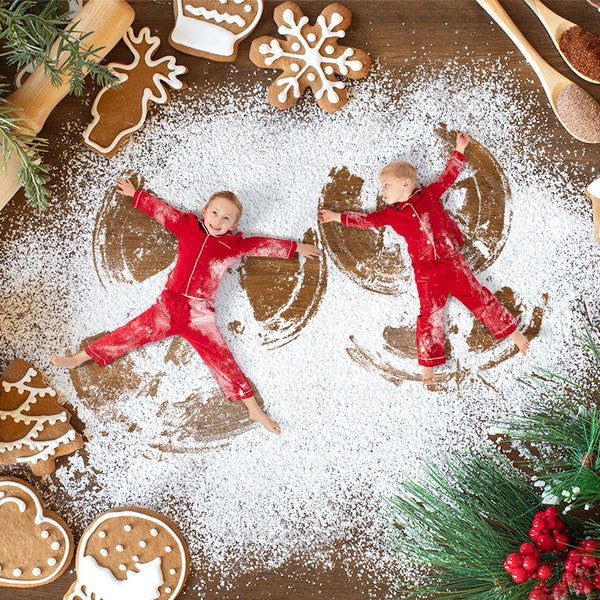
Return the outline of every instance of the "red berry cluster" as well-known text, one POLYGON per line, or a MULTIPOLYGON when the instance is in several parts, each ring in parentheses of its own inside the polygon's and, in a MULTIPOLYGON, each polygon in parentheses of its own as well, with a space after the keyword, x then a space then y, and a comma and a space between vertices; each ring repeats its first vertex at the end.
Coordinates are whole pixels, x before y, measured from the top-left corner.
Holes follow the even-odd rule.
POLYGON ((540 563, 539 558, 540 553, 556 553, 564 551, 567 547, 569 542, 567 535, 568 531, 564 523, 558 516, 558 511, 556 507, 550 505, 545 511, 541 511, 535 514, 529 532, 530 538, 535 542, 536 546, 529 542, 522 543, 518 552, 509 553, 504 563, 504 567, 514 581, 519 584, 524 582, 531 578, 541 580, 534 588, 529 596, 529 600, 551 600, 546 583, 547 579, 552 575, 552 566, 547 563, 540 563))
POLYGON ((556 597, 563 598, 567 597, 569 587, 574 589, 577 594, 586 595, 590 594, 594 590, 600 590, 600 559, 597 555, 600 548, 600 540, 591 539, 587 539, 580 542, 576 548, 569 550, 566 560, 564 562, 564 571, 560 582, 553 587, 560 586, 561 595, 556 597))

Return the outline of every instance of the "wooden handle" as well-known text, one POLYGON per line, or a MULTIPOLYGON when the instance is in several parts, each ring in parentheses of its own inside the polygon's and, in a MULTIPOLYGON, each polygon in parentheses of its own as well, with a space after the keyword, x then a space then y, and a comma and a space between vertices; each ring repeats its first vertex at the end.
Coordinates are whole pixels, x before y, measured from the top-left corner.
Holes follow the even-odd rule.
POLYGON ((524 0, 524 1, 536 15, 542 23, 552 38, 554 43, 557 44, 562 34, 568 29, 576 25, 572 22, 571 22, 554 12, 539 0, 524 0))
POLYGON ((486 11, 503 30, 524 56, 537 74, 548 93, 550 89, 550 80, 555 80, 557 75, 560 78, 564 77, 552 68, 533 47, 527 40, 508 15, 497 0, 476 0, 481 7, 486 11))
MULTIPOLYGON (((71 27, 77 34, 91 32, 85 39, 86 46, 96 49, 97 60, 103 58, 118 42, 130 26, 135 16, 133 8, 124 0, 90 0, 74 18, 71 27)), ((39 66, 18 90, 6 97, 17 109, 17 115, 28 120, 17 131, 35 136, 42 128, 48 116, 60 101, 69 93, 70 87, 68 80, 58 86, 52 85, 50 78, 44 71, 43 66, 39 66)), ((0 211, 20 187, 21 183, 17 174, 22 166, 14 151, 0 174, 0 211)), ((51 51, 54 56, 57 52, 58 43, 55 43, 51 51)))
POLYGON ((595 197, 586 190, 585 193, 592 201, 593 224, 594 240, 598 243, 600 243, 600 198, 595 197))
MULTIPOLYGON (((124 0, 89 0, 75 17, 71 26, 75 34, 91 32, 84 40, 86 47, 94 47, 98 61, 102 58, 116 45, 133 21, 135 13, 131 6, 124 0)), ((19 131, 33 135, 40 131, 49 115, 59 102, 69 93, 70 87, 66 77, 64 83, 57 86, 52 85, 49 76, 45 74, 43 66, 38 66, 21 87, 7 97, 7 100, 17 107, 19 116, 27 119, 27 123, 22 126, 19 131)), ((58 40, 51 49, 51 56, 57 56, 58 40)))

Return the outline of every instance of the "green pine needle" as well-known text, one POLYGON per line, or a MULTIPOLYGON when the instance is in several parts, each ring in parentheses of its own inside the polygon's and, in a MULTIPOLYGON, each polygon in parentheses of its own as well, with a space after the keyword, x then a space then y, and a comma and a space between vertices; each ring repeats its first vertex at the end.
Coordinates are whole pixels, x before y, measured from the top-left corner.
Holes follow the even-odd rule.
POLYGON ((389 541, 393 550, 412 564, 421 565, 421 572, 398 583, 397 588, 402 598, 437 598, 469 600, 525 600, 535 582, 516 585, 502 567, 508 553, 518 551, 519 545, 526 541, 532 518, 541 505, 539 496, 515 469, 503 458, 488 453, 480 457, 474 456, 468 459, 449 458, 441 465, 427 464, 422 480, 408 480, 401 483, 397 493, 388 500, 389 510, 385 517, 388 527, 389 541))
MULTIPOLYGON (((101 86, 116 85, 116 79, 107 67, 99 64, 100 58, 97 53, 102 48, 91 48, 85 42, 91 32, 77 31, 77 22, 71 23, 68 13, 63 11, 58 0, 0 0, 0 57, 4 57, 7 63, 19 68, 31 63, 34 67, 42 66, 53 85, 61 85, 65 79, 69 82, 71 94, 82 95, 85 77, 89 73, 96 84, 101 86), (50 50, 56 41, 58 51, 52 54, 50 50)), ((8 86, 0 80, 0 146, 4 152, 4 162, 15 152, 22 165, 18 175, 24 187, 25 195, 30 204, 41 209, 46 206, 50 193, 47 187, 49 179, 48 168, 41 160, 48 143, 44 139, 19 133, 19 128, 26 125, 26 120, 15 116, 15 110, 4 98, 8 93, 8 86)))

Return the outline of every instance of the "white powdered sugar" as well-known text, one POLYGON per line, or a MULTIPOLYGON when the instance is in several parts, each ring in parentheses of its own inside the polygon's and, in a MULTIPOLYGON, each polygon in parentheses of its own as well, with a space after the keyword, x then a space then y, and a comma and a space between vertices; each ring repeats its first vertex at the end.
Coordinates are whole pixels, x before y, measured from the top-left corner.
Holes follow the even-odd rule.
MULTIPOLYGON (((408 83, 378 67, 353 89, 354 99, 332 116, 315 107, 312 97, 283 113, 268 105, 263 85, 230 86, 209 97, 193 87, 176 95, 109 161, 75 144, 63 158, 62 190, 53 200, 62 205, 60 223, 39 218, 39 226, 1 240, 0 320, 6 360, 17 355, 37 365, 85 425, 86 459, 76 453, 56 472, 55 483, 70 503, 60 508, 68 521, 82 529, 103 510, 123 505, 142 505, 172 517, 188 542, 196 572, 221 572, 225 588, 236 572, 277 567, 296 554, 322 565, 344 562, 349 573, 371 573, 388 579, 392 562, 382 542, 380 513, 400 478, 417 473, 420 461, 454 449, 466 454, 487 443, 487 432, 494 420, 525 407, 532 391, 516 379, 538 366, 570 377, 585 363, 577 335, 582 332, 585 312, 596 314, 600 247, 593 242, 589 202, 581 193, 594 174, 578 171, 576 162, 557 170, 558 151, 545 132, 553 113, 523 92, 501 60, 463 66, 451 62, 442 70, 425 69, 408 83), (267 412, 283 426, 278 438, 258 427, 209 443, 176 431, 177 405, 194 393, 200 405, 215 386, 207 369, 192 352, 183 365, 165 359, 171 341, 163 341, 127 355, 139 384, 103 401, 107 410, 78 397, 68 372, 50 366, 50 354, 81 350, 82 339, 113 328, 150 306, 164 285, 170 268, 144 281, 100 281, 94 263, 92 236, 96 213, 118 176, 134 172, 144 178, 144 187, 179 208, 199 212, 211 192, 232 188, 244 203, 243 233, 301 240, 308 228, 317 231, 316 212, 331 169, 344 167, 366 181, 361 195, 365 211, 375 209, 378 169, 391 160, 411 160, 426 184, 439 175, 453 146, 444 128, 465 130, 497 159, 511 186, 510 226, 501 255, 477 277, 494 292, 505 285, 514 290, 527 322, 537 306, 544 312, 540 334, 532 341, 529 357, 514 356, 485 371, 481 354, 470 349, 466 340, 473 323, 469 312, 452 299, 445 316, 453 323, 452 354, 440 374, 461 370, 465 377, 449 380, 443 391, 430 392, 417 381, 395 383, 352 359, 348 351, 354 344, 385 357, 381 332, 388 326, 412 326, 419 310, 411 272, 400 295, 381 295, 358 286, 328 260, 327 289, 315 315, 290 344, 270 349, 261 344, 261 330, 235 269, 223 279, 215 304, 219 325, 240 365, 261 392, 267 412), (160 450, 175 435, 179 451, 160 450), (239 334, 227 326, 235 320, 243 325, 239 334), (353 533, 355 542, 336 544, 353 533)), ((464 201, 464 190, 454 189, 445 201, 452 210, 464 201)), ((586 146, 568 138, 575 158, 585 162, 586 146)), ((468 161, 458 181, 473 174, 468 161)), ((398 237, 386 233, 386 245, 398 244, 398 237)))

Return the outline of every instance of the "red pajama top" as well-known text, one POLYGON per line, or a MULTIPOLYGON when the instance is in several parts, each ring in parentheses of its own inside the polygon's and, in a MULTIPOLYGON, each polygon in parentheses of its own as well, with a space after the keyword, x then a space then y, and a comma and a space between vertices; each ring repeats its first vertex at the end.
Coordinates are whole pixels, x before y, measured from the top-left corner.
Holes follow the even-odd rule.
POLYGON ((192 298, 198 298, 213 302, 221 279, 231 265, 238 259, 245 256, 281 258, 292 258, 298 246, 295 241, 258 237, 244 238, 241 232, 235 233, 229 232, 222 236, 212 236, 207 233, 201 220, 193 213, 179 211, 166 203, 141 190, 136 190, 132 202, 133 207, 139 209, 164 226, 178 238, 178 252, 176 264, 166 283, 166 288, 192 298))
POLYGON ((389 205, 382 210, 366 214, 351 212, 343 212, 340 219, 343 225, 356 228, 380 227, 388 225, 405 238, 412 263, 427 262, 447 257, 464 244, 463 236, 458 226, 445 210, 440 201, 441 196, 455 181, 466 159, 463 154, 455 150, 452 154, 442 174, 435 183, 425 187, 417 188, 406 202, 389 205))

